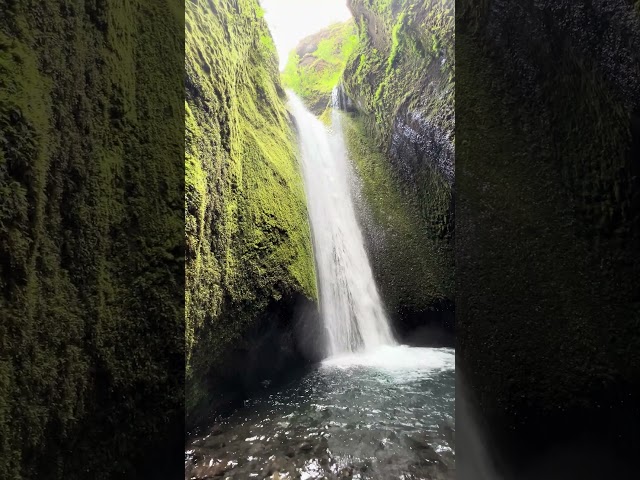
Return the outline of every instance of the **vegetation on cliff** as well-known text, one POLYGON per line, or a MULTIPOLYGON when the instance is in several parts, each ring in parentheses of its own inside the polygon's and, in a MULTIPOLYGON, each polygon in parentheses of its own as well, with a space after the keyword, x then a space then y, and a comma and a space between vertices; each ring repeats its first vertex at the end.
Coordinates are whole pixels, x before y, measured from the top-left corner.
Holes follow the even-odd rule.
MULTIPOLYGON (((360 181, 360 186, 365 202, 360 207, 365 219, 361 224, 368 241, 368 249, 377 283, 381 288, 388 311, 395 317, 410 312, 423 312, 442 305, 452 298, 454 288, 451 271, 452 267, 446 260, 446 252, 442 252, 442 244, 431 237, 421 226, 423 222, 419 205, 413 192, 402 184, 393 171, 387 156, 376 145, 361 116, 353 113, 344 113, 342 120, 346 143, 360 181)), ((448 188, 441 192, 436 191, 442 185, 435 184, 427 187, 433 189, 432 195, 449 195, 448 188)))
POLYGON ((343 82, 346 93, 353 101, 383 150, 387 152, 394 171, 407 187, 412 188, 419 202, 427 231, 441 240, 453 269, 452 253, 453 221, 451 186, 453 181, 454 99, 454 28, 453 1, 439 0, 403 0, 395 2, 376 0, 351 0, 349 4, 359 27, 359 42, 346 67, 343 82))
POLYGON ((275 305, 294 301, 296 297, 314 298, 316 289, 310 236, 303 185, 296 158, 295 142, 289 118, 284 105, 285 95, 280 82, 275 48, 257 0, 216 0, 206 3, 188 2, 186 16, 186 189, 185 205, 186 227, 186 283, 187 415, 214 395, 216 387, 213 383, 223 354, 275 305))
POLYGON ((139 0, 124 5, 118 2, 51 1, 43 2, 4 2, 0 23, 0 479, 41 478, 55 479, 140 477, 149 472, 152 452, 162 457, 169 437, 179 439, 183 426, 184 279, 183 234, 183 41, 184 21, 179 4, 139 0))
POLYGON ((335 24, 321 31, 302 40, 295 50, 291 52, 282 75, 283 84, 299 95, 311 111, 319 115, 326 109, 331 97, 331 93, 340 80, 346 63, 356 46, 358 39, 355 23, 351 21, 335 24))
POLYGON ((341 85, 351 103, 351 121, 345 123, 348 145, 364 186, 363 192, 374 215, 375 228, 365 225, 374 270, 387 305, 401 317, 417 315, 430 309, 451 308, 454 297, 453 218, 453 159, 454 115, 453 106, 454 82, 453 1, 422 0, 381 1, 376 0, 351 0, 349 5, 358 26, 358 41, 346 65, 341 85), (396 204, 394 215, 380 215, 396 204), (384 232, 380 240, 379 229, 384 232))
POLYGON ((443 131, 449 140, 453 141, 454 125, 454 6, 451 0, 350 0, 348 4, 358 25, 359 39, 354 53, 349 60, 344 77, 344 83, 347 94, 355 101, 359 110, 373 117, 382 144, 387 145, 392 135, 395 117, 404 109, 422 114, 443 131))

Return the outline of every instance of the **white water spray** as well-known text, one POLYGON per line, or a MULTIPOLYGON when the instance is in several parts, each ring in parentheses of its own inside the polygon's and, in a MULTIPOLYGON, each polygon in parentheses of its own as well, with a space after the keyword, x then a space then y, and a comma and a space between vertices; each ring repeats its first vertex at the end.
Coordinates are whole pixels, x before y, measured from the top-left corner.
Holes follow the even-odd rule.
MULTIPOLYGON (((347 152, 339 121, 339 115, 334 107, 333 133, 305 107, 303 103, 293 92, 289 91, 290 106, 297 125, 304 180, 310 218, 319 284, 320 309, 327 336, 327 354, 331 356, 370 349, 384 345, 396 345, 377 290, 358 223, 351 195, 347 152)), ((334 97, 334 103, 338 101, 337 93, 334 97)))

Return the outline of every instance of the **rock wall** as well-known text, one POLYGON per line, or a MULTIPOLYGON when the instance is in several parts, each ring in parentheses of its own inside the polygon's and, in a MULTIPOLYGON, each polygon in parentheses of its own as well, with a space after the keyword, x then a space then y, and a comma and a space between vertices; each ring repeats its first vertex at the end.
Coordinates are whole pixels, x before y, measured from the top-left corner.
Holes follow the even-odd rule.
POLYGON ((285 95, 280 82, 275 48, 257 0, 215 0, 187 4, 186 27, 186 283, 187 422, 192 423, 215 407, 228 403, 225 394, 240 390, 242 370, 247 374, 247 386, 255 380, 253 369, 269 364, 298 361, 301 353, 289 333, 293 330, 292 320, 312 309, 316 293, 313 258, 303 185, 296 157, 295 140, 284 104, 285 95), (266 330, 274 341, 257 362, 249 362, 250 353, 266 330))
POLYGON ((184 337, 183 104, 184 21, 181 4, 141 0, 88 2, 76 0, 34 2, 17 0, 3 3, 0 19, 0 479, 43 478, 54 479, 143 477, 157 469, 168 472, 178 459, 167 451, 180 451, 183 427, 184 337))
POLYGON ((406 342, 418 344, 452 345, 454 328, 452 266, 448 257, 451 253, 442 248, 440 239, 434 239, 427 231, 419 204, 413 191, 404 185, 395 173, 387 155, 375 143, 360 113, 343 114, 342 123, 349 152, 357 174, 356 189, 356 205, 377 284, 380 290, 388 313, 392 318, 396 331, 406 342))
POLYGON ((359 27, 359 41, 345 68, 342 87, 357 113, 352 115, 348 137, 351 152, 364 185, 364 194, 373 213, 373 222, 365 227, 375 274, 385 301, 400 330, 409 330, 432 323, 453 332, 454 288, 454 211, 453 207, 454 135, 453 97, 454 93, 453 2, 405 0, 352 0, 347 2, 359 27))
MULTIPOLYGON (((517 467, 514 478, 561 478, 563 470, 551 468, 553 457, 574 475, 594 478, 593 462, 637 448, 638 402, 640 371, 640 275, 640 175, 640 22, 637 8, 625 0, 504 2, 494 1, 459 3, 456 30, 457 77, 456 260, 457 293, 456 328, 459 367, 468 380, 479 410, 492 430, 495 448, 517 467), (571 448, 582 453, 581 460, 570 456, 571 448)), ((603 475, 613 477, 623 462, 610 460, 603 475)))

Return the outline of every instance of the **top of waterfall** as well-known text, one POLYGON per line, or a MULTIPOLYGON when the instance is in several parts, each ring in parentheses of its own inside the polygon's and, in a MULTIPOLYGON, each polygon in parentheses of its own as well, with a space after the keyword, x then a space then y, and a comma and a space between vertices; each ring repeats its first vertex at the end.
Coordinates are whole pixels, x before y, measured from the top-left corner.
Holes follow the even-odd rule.
POLYGON ((260 0, 261 5, 265 12, 265 17, 274 40, 278 53, 280 70, 284 69, 290 52, 294 49, 300 40, 335 23, 346 21, 352 17, 345 0, 260 0))
POLYGON ((341 82, 333 89, 331 99, 331 104, 332 108, 342 110, 349 110, 350 105, 350 101, 345 91, 344 87, 341 82))
POLYGON ((338 85, 333 89, 331 97, 331 104, 333 108, 340 108, 340 85, 338 85))

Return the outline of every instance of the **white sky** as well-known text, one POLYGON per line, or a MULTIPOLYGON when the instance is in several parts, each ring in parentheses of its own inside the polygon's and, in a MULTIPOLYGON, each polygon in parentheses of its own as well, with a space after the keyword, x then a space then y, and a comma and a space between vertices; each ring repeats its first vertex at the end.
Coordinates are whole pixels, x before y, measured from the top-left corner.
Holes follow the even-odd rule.
POLYGON ((281 71, 286 64, 289 52, 295 48, 299 41, 308 36, 317 32, 323 28, 337 22, 341 22, 351 18, 351 14, 346 5, 346 0, 258 0, 265 11, 265 18, 268 23, 271 32, 278 52, 281 71))

